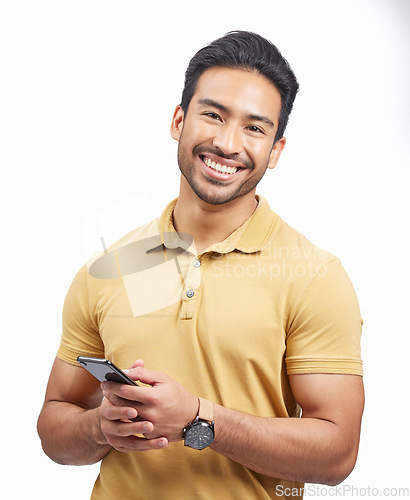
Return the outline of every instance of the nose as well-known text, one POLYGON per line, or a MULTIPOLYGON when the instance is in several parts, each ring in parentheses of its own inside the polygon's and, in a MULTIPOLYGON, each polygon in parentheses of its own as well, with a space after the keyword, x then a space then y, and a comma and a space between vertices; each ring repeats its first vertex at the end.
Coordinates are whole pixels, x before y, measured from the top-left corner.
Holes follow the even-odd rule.
POLYGON ((226 124, 226 123, 222 126, 218 127, 218 132, 213 141, 214 145, 220 149, 223 153, 227 155, 232 154, 237 154, 242 152, 242 139, 240 127, 236 124, 226 124))

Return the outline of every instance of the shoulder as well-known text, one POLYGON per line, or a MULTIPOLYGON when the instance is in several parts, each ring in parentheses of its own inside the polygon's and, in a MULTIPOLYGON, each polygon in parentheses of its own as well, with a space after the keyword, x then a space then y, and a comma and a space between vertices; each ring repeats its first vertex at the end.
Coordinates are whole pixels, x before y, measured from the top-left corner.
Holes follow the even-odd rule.
POLYGON ((344 295, 351 300, 356 300, 352 284, 345 270, 339 257, 330 252, 319 247, 313 243, 303 234, 281 219, 277 222, 274 236, 259 255, 263 265, 268 268, 267 274, 275 283, 275 287, 281 289, 285 294, 287 303, 291 309, 308 297, 316 297, 316 302, 324 299, 325 296, 336 295, 344 295))
POLYGON ((322 272, 322 268, 333 262, 340 262, 340 259, 330 252, 319 247, 312 242, 303 234, 285 222, 282 218, 275 214, 275 229, 267 245, 265 245, 260 255, 262 259, 270 262, 277 267, 280 266, 284 274, 283 277, 292 278, 304 278, 309 280, 322 272))

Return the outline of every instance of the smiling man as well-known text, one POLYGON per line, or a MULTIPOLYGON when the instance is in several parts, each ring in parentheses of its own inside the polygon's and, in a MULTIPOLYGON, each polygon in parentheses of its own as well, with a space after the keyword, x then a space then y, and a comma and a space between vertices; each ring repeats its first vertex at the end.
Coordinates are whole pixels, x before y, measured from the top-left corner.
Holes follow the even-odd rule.
POLYGON ((363 404, 362 363, 360 357, 361 316, 353 288, 337 257, 318 249, 271 210, 266 200, 256 194, 256 188, 267 169, 275 168, 286 142, 284 133, 298 88, 296 77, 275 46, 257 34, 233 31, 200 50, 189 63, 181 103, 175 108, 170 135, 178 142, 178 162, 181 173, 180 196, 169 204, 158 219, 129 234, 80 270, 69 289, 64 307, 62 340, 50 377, 38 427, 44 450, 53 460, 65 464, 87 464, 102 460, 100 473, 93 490, 92 499, 256 499, 303 496, 303 482, 337 484, 349 475, 356 461, 363 404), (76 363, 78 355, 110 359, 122 368, 129 367, 128 376, 141 383, 136 387, 110 382, 101 384, 76 363))
POLYGON ((284 137, 274 143, 281 107, 281 98, 279 92, 267 79, 256 72, 217 67, 209 69, 200 77, 195 93, 189 105, 189 112, 185 113, 180 105, 176 108, 172 126, 172 137, 179 141, 178 162, 182 173, 192 190, 188 190, 208 204, 213 205, 225 204, 243 196, 253 200, 251 204, 255 209, 254 190, 268 167, 273 169, 285 144, 284 137))

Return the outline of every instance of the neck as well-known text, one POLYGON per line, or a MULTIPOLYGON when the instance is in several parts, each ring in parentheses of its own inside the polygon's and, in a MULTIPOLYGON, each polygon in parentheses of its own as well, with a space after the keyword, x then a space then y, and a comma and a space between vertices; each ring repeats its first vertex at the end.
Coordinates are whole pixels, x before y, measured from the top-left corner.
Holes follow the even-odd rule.
POLYGON ((182 175, 180 194, 174 210, 173 217, 174 226, 177 231, 191 235, 194 241, 197 253, 200 253, 213 244, 223 241, 252 215, 258 204, 253 191, 244 196, 238 198, 222 205, 210 205, 199 198, 193 191, 182 175))

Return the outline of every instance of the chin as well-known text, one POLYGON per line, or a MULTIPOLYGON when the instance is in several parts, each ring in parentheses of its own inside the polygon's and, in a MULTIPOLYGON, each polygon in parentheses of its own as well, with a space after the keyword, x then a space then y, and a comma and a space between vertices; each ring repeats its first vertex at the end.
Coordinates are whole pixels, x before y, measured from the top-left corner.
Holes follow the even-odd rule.
POLYGON ((215 193, 209 192, 212 190, 206 191, 201 189, 197 186, 190 183, 191 188, 197 197, 208 204, 216 206, 225 204, 230 202, 234 200, 240 196, 239 192, 229 193, 225 192, 219 193, 215 193))

